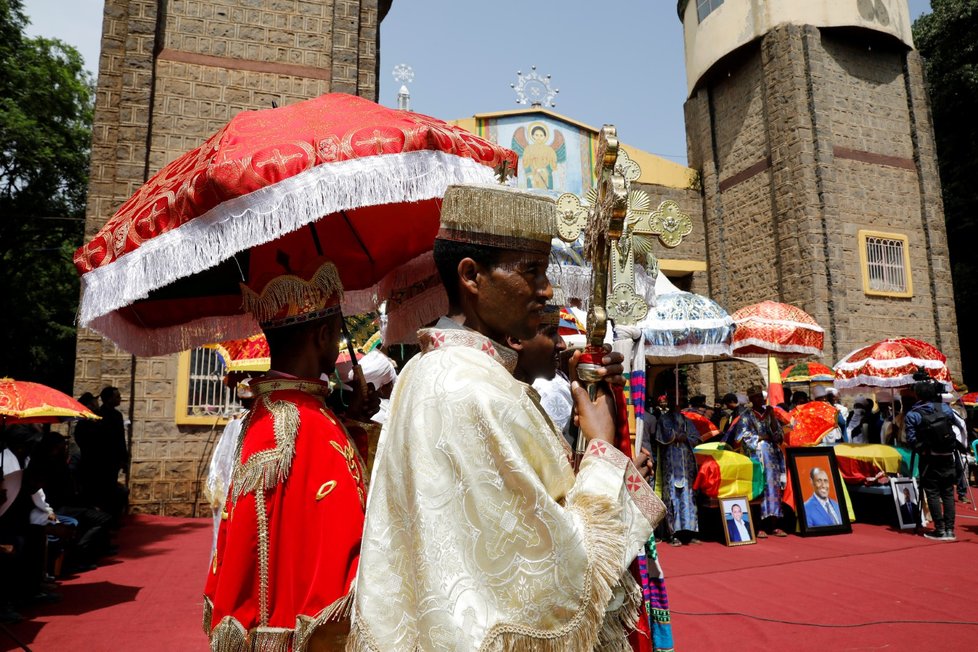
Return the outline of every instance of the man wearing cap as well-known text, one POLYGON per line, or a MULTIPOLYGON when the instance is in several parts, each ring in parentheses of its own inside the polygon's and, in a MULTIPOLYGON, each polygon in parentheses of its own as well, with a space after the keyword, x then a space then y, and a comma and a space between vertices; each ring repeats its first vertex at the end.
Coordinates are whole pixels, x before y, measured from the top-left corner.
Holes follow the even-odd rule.
MULTIPOLYGON (((662 515, 662 506, 629 460, 613 446, 614 423, 608 394, 600 391, 594 403, 576 382, 572 388, 579 424, 590 442, 576 476, 558 432, 529 387, 513 377, 518 354, 504 344, 506 338, 533 339, 552 290, 546 275, 551 239, 556 227, 555 204, 552 198, 510 188, 453 186, 446 191, 434 257, 449 297, 449 316, 419 333, 421 353, 404 366, 392 397, 392 414, 384 429, 372 478, 349 650, 383 652, 426 650, 592 650, 599 639, 618 650, 627 646, 626 630, 634 626, 642 595, 627 569, 662 515)), ((576 371, 577 355, 570 362, 571 377, 576 371)))
POLYGON ((538 394, 541 405, 570 445, 575 444, 569 437, 573 405, 569 379, 560 369, 560 357, 568 347, 559 333, 559 306, 547 304, 536 335, 532 338, 523 340, 508 336, 506 344, 518 353, 516 369, 513 374, 516 379, 531 385, 538 394))
POLYGON ((779 526, 779 521, 782 516, 782 499, 785 470, 785 462, 781 447, 783 439, 783 431, 773 408, 765 405, 764 389, 759 386, 753 386, 747 393, 750 404, 732 423, 728 432, 728 442, 741 449, 744 454, 760 463, 764 472, 765 486, 761 508, 761 521, 756 533, 758 538, 767 538, 768 533, 781 537, 788 536, 779 526))
POLYGON ((333 372, 341 335, 339 304, 342 289, 336 267, 326 262, 308 281, 293 274, 272 278, 259 290, 242 286, 245 309, 256 316, 269 343, 272 372, 249 382, 254 402, 237 441, 227 500, 222 512, 216 551, 206 581, 204 625, 214 650, 342 650, 348 628, 349 591, 357 569, 365 499, 364 472, 360 456, 344 428, 324 402, 331 388, 319 376, 333 372))

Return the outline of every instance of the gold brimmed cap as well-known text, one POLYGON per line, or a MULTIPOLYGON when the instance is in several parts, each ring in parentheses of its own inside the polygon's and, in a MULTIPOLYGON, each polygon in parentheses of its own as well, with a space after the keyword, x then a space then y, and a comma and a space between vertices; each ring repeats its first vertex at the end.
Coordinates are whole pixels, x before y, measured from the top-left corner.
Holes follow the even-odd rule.
POLYGON ((552 239, 556 231, 556 204, 553 198, 544 194, 498 185, 458 185, 447 188, 441 210, 441 227, 436 238, 498 248, 539 253, 549 253, 552 239))
POLYGON ((309 280, 293 274, 287 274, 274 277, 261 287, 256 289, 242 283, 243 308, 254 316, 263 329, 280 328, 318 319, 340 312, 340 304, 343 294, 343 288, 337 268, 331 261, 321 265, 309 280))

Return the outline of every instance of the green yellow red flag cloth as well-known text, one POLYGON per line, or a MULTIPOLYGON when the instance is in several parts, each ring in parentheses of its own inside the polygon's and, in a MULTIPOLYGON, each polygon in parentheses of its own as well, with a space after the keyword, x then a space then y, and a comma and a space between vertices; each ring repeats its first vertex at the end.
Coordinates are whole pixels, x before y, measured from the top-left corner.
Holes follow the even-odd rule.
POLYGON ((767 404, 771 406, 777 406, 785 402, 784 392, 779 368, 777 362, 774 357, 768 355, 768 391, 767 404))
POLYGON ((720 442, 712 442, 696 446, 694 451, 699 467, 693 488, 713 498, 723 498, 748 495, 749 499, 753 499, 762 494, 764 489, 763 471, 759 463, 744 455, 730 450, 728 446, 720 442))
POLYGON ((882 472, 888 475, 895 475, 899 473, 903 458, 895 447, 879 444, 837 444, 834 448, 840 472, 845 480, 859 482, 876 477, 882 472))

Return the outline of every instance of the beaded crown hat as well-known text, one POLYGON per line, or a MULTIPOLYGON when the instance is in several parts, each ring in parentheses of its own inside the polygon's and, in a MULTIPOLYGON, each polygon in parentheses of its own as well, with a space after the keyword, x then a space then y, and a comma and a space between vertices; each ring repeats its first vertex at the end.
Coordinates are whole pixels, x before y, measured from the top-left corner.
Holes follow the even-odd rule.
POLYGON ((337 268, 332 262, 326 262, 320 266, 311 278, 307 280, 293 274, 286 274, 274 277, 258 291, 246 285, 241 285, 244 310, 253 314, 264 330, 289 326, 322 318, 340 312, 340 304, 343 294, 343 288, 337 268))
POLYGON ((497 248, 540 253, 549 253, 552 239, 556 231, 556 203, 554 198, 544 194, 498 185, 454 185, 446 190, 441 211, 441 223, 437 238, 447 240, 497 248))

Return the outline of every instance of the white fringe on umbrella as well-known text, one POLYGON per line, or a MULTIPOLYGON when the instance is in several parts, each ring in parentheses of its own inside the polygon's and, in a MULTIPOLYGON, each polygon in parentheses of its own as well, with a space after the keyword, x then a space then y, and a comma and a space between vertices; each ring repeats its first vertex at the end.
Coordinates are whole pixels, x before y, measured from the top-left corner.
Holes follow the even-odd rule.
POLYGON ((779 353, 787 354, 808 355, 818 356, 822 354, 822 349, 817 347, 788 343, 778 343, 762 338, 746 338, 740 339, 735 333, 733 344, 733 352, 734 356, 743 355, 742 350, 751 346, 755 346, 766 351, 777 352, 771 355, 779 353))
MULTIPOLYGON (((144 329, 128 322, 112 312, 147 297, 149 293, 181 278, 209 269, 240 251, 271 241, 332 213, 369 206, 419 201, 442 196, 450 184, 494 183, 494 170, 473 160, 448 153, 426 150, 396 154, 374 156, 317 166, 265 188, 225 202, 177 228, 146 241, 139 248, 81 276, 83 291, 79 317, 80 326, 96 329, 130 352, 147 355, 183 350, 187 341, 208 342, 251 335, 245 315, 206 319, 166 329, 144 329), (223 335, 200 341, 205 332, 221 331, 223 335), (188 331, 181 336, 175 328, 188 331)), ((376 309, 375 288, 351 293, 351 305, 355 312, 376 309)))
MULTIPOLYGON (((115 310, 94 320, 88 326, 114 342, 121 348, 137 356, 150 357, 186 350, 220 341, 244 338, 261 332, 260 326, 253 316, 247 313, 208 317, 163 328, 149 328, 135 324, 115 310)), ((431 251, 421 255, 396 269, 371 288, 345 293, 341 306, 344 315, 353 315, 377 310, 382 302, 398 291, 406 289, 437 274, 431 251)), ((416 343, 416 330, 447 312, 447 296, 440 282, 437 286, 397 306, 392 327, 397 338, 393 343, 416 343)))

